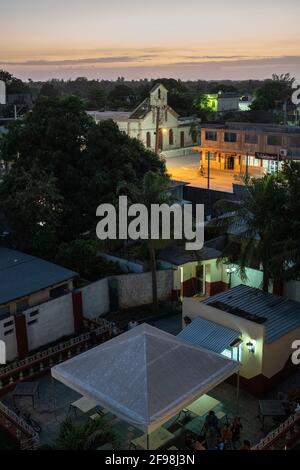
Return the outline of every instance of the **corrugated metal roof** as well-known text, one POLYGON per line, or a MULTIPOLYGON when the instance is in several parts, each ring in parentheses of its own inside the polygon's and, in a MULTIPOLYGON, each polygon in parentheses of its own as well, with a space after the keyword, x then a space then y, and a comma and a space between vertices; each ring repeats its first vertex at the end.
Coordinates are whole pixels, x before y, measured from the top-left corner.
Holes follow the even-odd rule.
POLYGON ((300 327, 300 303, 289 299, 264 292, 261 290, 241 284, 240 285, 213 296, 203 301, 204 304, 208 305, 212 302, 217 301, 223 302, 230 306, 239 308, 250 314, 256 315, 267 319, 264 323, 266 337, 265 338, 265 343, 271 343, 291 331, 300 327))
POLYGON ((221 353, 230 346, 233 341, 241 336, 241 334, 238 330, 234 330, 208 320, 201 317, 197 317, 177 335, 181 339, 195 346, 198 346, 219 353, 221 353))
POLYGON ((24 253, 3 247, 0 247, 0 305, 25 296, 64 281, 75 277, 79 274, 68 269, 24 253))

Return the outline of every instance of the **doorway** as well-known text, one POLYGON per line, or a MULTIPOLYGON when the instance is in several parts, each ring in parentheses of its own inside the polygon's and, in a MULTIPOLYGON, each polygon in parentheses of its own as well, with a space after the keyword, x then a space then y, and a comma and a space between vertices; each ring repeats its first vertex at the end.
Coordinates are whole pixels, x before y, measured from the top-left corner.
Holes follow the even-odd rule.
POLYGON ((225 161, 225 169, 232 170, 234 170, 235 164, 235 157, 233 156, 226 156, 225 161))
POLYGON ((185 144, 184 131, 181 131, 180 134, 180 146, 183 148, 185 144))
POLYGON ((163 134, 162 129, 159 129, 158 136, 158 146, 159 150, 163 150, 163 134))

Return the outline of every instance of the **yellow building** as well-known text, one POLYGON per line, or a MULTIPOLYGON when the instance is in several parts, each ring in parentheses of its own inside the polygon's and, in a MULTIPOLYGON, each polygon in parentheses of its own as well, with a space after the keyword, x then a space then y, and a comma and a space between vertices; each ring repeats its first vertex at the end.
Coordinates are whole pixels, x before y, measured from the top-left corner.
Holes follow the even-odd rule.
POLYGON ((287 160, 300 160, 300 127, 282 126, 268 124, 246 123, 233 123, 229 122, 225 124, 211 124, 203 125, 201 129, 200 162, 203 168, 207 168, 209 161, 211 168, 219 170, 230 171, 237 173, 246 173, 247 168, 253 173, 260 174, 275 171, 282 161, 287 160))
MULTIPOLYGON (((192 321, 188 326, 193 344, 200 346, 204 346, 199 334, 199 341, 197 345, 197 329, 193 325, 193 320, 199 317, 215 323, 214 334, 211 340, 213 348, 213 342, 220 342, 223 334, 219 328, 227 328, 237 332, 237 336, 243 340, 240 349, 240 361, 242 365, 240 372, 242 385, 255 395, 261 395, 283 380, 288 374, 295 370, 296 366, 291 362, 292 348, 292 342, 300 338, 300 303, 267 293, 260 290, 242 284, 201 301, 196 298, 183 298, 183 316, 192 321)), ((227 355, 230 350, 230 343, 226 351, 225 347, 223 352, 227 355)))

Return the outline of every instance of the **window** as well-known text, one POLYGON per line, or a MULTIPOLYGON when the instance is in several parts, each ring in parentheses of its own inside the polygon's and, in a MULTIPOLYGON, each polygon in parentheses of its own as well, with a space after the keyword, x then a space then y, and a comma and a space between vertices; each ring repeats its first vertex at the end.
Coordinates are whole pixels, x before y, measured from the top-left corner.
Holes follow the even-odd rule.
POLYGON ((205 139, 211 141, 216 141, 217 139, 217 132, 213 131, 206 131, 205 134, 205 139))
POLYGON ((225 132, 224 135, 224 142, 230 142, 232 143, 237 142, 237 134, 235 133, 229 132, 225 132))
POLYGON ((274 146, 278 146, 282 145, 282 137, 279 135, 271 135, 267 136, 267 145, 274 146))
POLYGON ((146 137, 146 145, 148 148, 151 147, 151 136, 150 132, 147 132, 146 137))
POLYGON ((12 320, 4 323, 3 324, 4 329, 5 328, 13 325, 14 323, 14 321, 12 320))
POLYGON ((173 145, 174 141, 173 131, 171 128, 169 131, 169 145, 173 145))
POLYGON ((168 112, 169 111, 165 110, 165 120, 167 123, 168 119, 168 112))
POLYGON ((29 316, 32 317, 33 317, 39 314, 39 310, 35 310, 31 312, 30 312, 29 316))
POLYGON ((4 336, 6 336, 13 333, 14 331, 14 329, 9 329, 11 330, 8 330, 4 332, 4 336))
POLYGON ((29 303, 28 298, 26 299, 24 299, 16 302, 17 311, 18 313, 22 312, 28 308, 29 307, 29 303))
POLYGON ((29 326, 30 326, 38 322, 38 319, 33 319, 35 320, 28 321, 27 324, 29 326))
POLYGON ((162 90, 158 89, 158 99, 161 99, 161 91, 162 90))
POLYGON ((258 138, 256 134, 245 134, 245 143, 253 144, 257 144, 258 140, 258 138))

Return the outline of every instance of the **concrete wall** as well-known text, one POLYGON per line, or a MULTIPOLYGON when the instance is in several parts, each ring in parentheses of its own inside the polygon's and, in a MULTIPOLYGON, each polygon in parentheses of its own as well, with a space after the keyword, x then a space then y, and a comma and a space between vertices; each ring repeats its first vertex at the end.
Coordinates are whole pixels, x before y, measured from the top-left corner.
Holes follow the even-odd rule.
POLYGON ((28 345, 29 350, 33 350, 41 346, 50 342, 55 341, 64 336, 70 335, 74 333, 74 324, 73 313, 72 294, 70 293, 48 302, 43 303, 38 306, 29 309, 24 312, 26 317, 28 345), (31 316, 33 312, 38 312, 38 315, 31 316))
MULTIPOLYGON (((152 281, 151 272, 126 274, 102 279, 80 289, 82 295, 83 315, 91 319, 98 317, 108 312, 110 307, 109 296, 109 279, 118 279, 119 308, 128 308, 152 303, 152 281)), ((28 351, 34 350, 44 345, 58 340, 62 337, 75 334, 72 293, 70 293, 27 309, 23 312, 26 324, 24 330, 25 338, 27 333, 28 351)), ((0 339, 6 343, 7 361, 12 361, 18 357, 18 351, 15 327, 15 318, 13 315, 0 321, 0 339)), ((161 301, 170 299, 172 294, 173 274, 172 270, 157 271, 158 299, 161 301)))
MULTIPOLYGON (((118 280, 119 302, 120 308, 128 308, 152 303, 152 276, 150 271, 146 273, 138 274, 132 274, 117 276, 118 280)), ((170 299, 171 297, 173 281, 173 272, 170 270, 157 271, 158 300, 162 301, 170 299)))
MULTIPOLYGON (((152 282, 151 271, 144 273, 132 273, 106 278, 88 285, 81 289, 82 295, 84 316, 91 319, 95 318, 108 312, 110 307, 109 304, 109 279, 116 279, 118 286, 118 293, 119 297, 118 301, 120 309, 134 307, 148 304, 152 302, 152 282)), ((173 270, 157 271, 158 299, 161 301, 169 299, 171 296, 173 280, 173 270)))
POLYGON ((4 341, 6 348, 6 361, 9 361, 14 359, 18 355, 15 328, 15 323, 14 316, 10 316, 0 321, 0 340, 4 341), (9 333, 7 334, 5 336, 5 333, 9 333), (8 326, 3 326, 6 325, 8 326))
POLYGON ((263 325, 257 324, 231 314, 222 312, 216 308, 203 304, 199 300, 191 298, 184 298, 183 303, 182 316, 187 316, 193 319, 199 316, 230 328, 240 331, 242 335, 243 343, 241 348, 242 350, 242 359, 241 376, 249 379, 262 373, 263 365, 263 341, 265 334, 265 330, 263 325), (255 347, 255 354, 249 353, 246 344, 249 340, 253 340, 256 342, 255 347))
POLYGON ((83 312, 85 317, 91 319, 95 318, 108 312, 109 310, 109 297, 108 278, 104 278, 86 286, 80 289, 82 294, 83 312))

